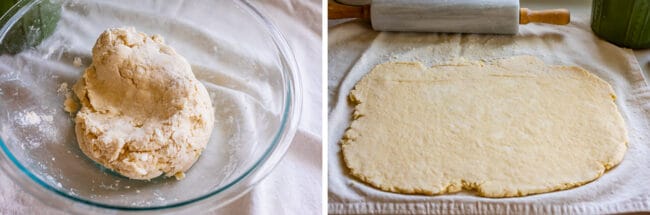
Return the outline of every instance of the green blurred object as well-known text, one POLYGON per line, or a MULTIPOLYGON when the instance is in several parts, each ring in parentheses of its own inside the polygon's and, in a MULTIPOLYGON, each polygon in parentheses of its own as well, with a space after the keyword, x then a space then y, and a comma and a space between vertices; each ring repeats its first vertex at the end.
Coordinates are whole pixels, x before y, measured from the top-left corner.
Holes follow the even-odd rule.
POLYGON ((650 0, 593 0, 592 9, 592 20, 591 27, 595 34, 608 41, 620 46, 638 49, 645 48, 650 48, 650 0))
POLYGON ((0 13, 3 14, 0 20, 0 25, 4 27, 8 25, 12 24, 11 18, 23 8, 33 5, 38 10, 31 10, 20 19, 13 24, 23 27, 14 28, 5 35, 5 40, 0 46, 0 54, 16 54, 28 48, 35 47, 52 34, 60 17, 61 5, 60 1, 50 0, 35 1, 23 0, 1 0, 0 5, 0 13))

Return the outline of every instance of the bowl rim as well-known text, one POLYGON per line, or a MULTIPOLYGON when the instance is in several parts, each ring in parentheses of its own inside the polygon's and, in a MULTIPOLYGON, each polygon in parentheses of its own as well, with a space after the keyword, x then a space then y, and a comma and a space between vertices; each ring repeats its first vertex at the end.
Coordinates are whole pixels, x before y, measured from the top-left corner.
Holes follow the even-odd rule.
MULTIPOLYGON (((227 199, 225 203, 229 203, 242 196, 270 173, 278 164, 289 148, 301 118, 302 106, 302 98, 300 72, 294 57, 294 53, 282 34, 272 22, 253 5, 246 0, 232 1, 254 18, 271 37, 274 45, 278 52, 278 56, 282 66, 282 75, 285 91, 280 125, 271 141, 271 145, 267 148, 259 159, 238 177, 215 190, 199 196, 175 203, 166 205, 146 207, 118 206, 94 201, 64 192, 50 185, 33 173, 13 155, 4 140, 0 136, 0 148, 3 153, 0 158, 6 158, 22 173, 29 178, 31 183, 35 183, 65 199, 104 209, 127 211, 147 211, 171 209, 178 208, 208 199, 233 187, 246 179, 251 177, 266 164, 270 165, 267 171, 258 177, 254 177, 248 187, 243 187, 244 192, 227 199), (275 155, 274 163, 266 163, 275 155)), ((4 14, 0 18, 0 41, 4 40, 10 28, 14 26, 26 13, 39 3, 48 0, 19 0, 4 14)), ((14 182, 19 179, 11 174, 7 174, 14 182)), ((0 165, 4 171, 14 171, 11 169, 7 169, 4 165, 0 165)), ((31 194, 43 202, 38 195, 34 195, 28 188, 31 194)), ((221 204, 217 207, 225 205, 221 204)))

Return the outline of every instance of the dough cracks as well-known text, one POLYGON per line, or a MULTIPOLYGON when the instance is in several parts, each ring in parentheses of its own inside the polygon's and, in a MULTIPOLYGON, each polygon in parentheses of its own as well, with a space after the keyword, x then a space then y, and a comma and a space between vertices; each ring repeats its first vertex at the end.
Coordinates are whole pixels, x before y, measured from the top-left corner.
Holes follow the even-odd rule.
POLYGON ((107 30, 100 35, 93 49, 93 61, 73 89, 81 104, 81 108, 75 115, 75 131, 81 150, 91 159, 129 178, 147 180, 163 175, 182 178, 184 174, 196 161, 208 142, 214 124, 214 111, 207 90, 194 76, 189 65, 185 59, 164 43, 164 39, 157 35, 149 36, 132 28, 116 28, 107 30))

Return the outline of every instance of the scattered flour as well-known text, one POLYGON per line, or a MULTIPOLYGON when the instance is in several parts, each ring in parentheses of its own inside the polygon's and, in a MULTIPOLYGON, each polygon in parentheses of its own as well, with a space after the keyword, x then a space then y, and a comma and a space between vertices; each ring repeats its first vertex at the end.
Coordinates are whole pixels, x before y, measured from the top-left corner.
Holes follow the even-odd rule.
POLYGON ((41 115, 40 117, 43 121, 48 122, 52 122, 53 120, 53 116, 51 115, 41 115))
POLYGON ((41 121, 41 117, 40 119, 39 115, 32 111, 25 113, 21 113, 22 117, 21 118, 18 122, 22 125, 26 126, 29 125, 36 125, 40 123, 41 121))
POLYGON ((57 135, 56 130, 53 124, 53 115, 36 111, 25 111, 16 113, 14 116, 14 122, 16 123, 16 127, 22 130, 28 135, 22 138, 21 143, 22 141, 21 147, 23 148, 27 147, 32 148, 38 147, 44 142, 48 142, 48 139, 53 138, 57 135), (33 129, 37 129, 36 133, 33 129))

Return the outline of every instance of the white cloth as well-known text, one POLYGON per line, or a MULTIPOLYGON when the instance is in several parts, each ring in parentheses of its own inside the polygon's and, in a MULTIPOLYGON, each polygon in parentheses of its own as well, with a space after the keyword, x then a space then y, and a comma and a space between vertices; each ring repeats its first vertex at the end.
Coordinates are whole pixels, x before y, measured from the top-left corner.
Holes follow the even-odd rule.
MULTIPOLYGON (((321 66, 321 2, 317 0, 304 1, 298 0, 277 0, 273 1, 251 1, 256 6, 272 20, 284 35, 289 45, 293 49, 301 74, 303 90, 303 108, 301 122, 292 144, 284 158, 270 175, 247 194, 230 204, 211 213, 218 214, 318 214, 322 211, 321 184, 322 168, 321 106, 322 102, 321 91, 321 80, 322 75, 321 66)), ((0 173, 0 214, 59 214, 61 213, 47 206, 28 194, 15 184, 4 174, 0 173)), ((167 2, 177 6, 175 13, 189 13, 191 9, 192 15, 210 17, 210 10, 193 10, 186 5, 200 6, 193 1, 184 5, 182 1, 167 2), (205 14, 195 14, 199 11, 205 14)), ((138 9, 137 4, 144 2, 134 2, 133 9, 138 9)), ((89 47, 95 41, 85 41, 89 47)))
POLYGON ((321 130, 322 90, 321 33, 322 29, 321 14, 321 2, 317 0, 276 0, 274 1, 256 1, 255 5, 268 14, 270 18, 283 33, 294 52, 301 74, 303 89, 303 111, 300 127, 287 154, 273 172, 250 192, 240 199, 215 212, 219 214, 320 214, 322 209, 322 143, 321 130))
POLYGON ((480 214, 593 214, 650 211, 650 143, 650 128, 648 121, 650 106, 650 89, 644 79, 638 62, 631 50, 617 47, 595 37, 589 27, 588 15, 572 16, 572 23, 567 26, 557 26, 534 24, 522 26, 517 36, 497 35, 474 35, 378 32, 372 31, 367 23, 356 21, 330 26, 328 46, 328 128, 328 212, 335 214, 480 214), (548 64, 580 66, 597 75, 612 85, 618 96, 616 102, 625 119, 629 134, 628 150, 622 163, 593 182, 573 189, 518 198, 493 199, 477 197, 467 193, 434 196, 406 195, 380 191, 350 176, 341 159, 339 141, 349 125, 353 107, 347 102, 347 96, 358 80, 376 65, 387 61, 419 61, 428 66, 461 57, 472 60, 503 58, 517 55, 531 55, 539 57, 548 64))
POLYGON ((253 3, 264 11, 284 35, 289 44, 294 52, 301 74, 303 90, 303 111, 299 129, 288 152, 273 172, 250 192, 235 202, 215 212, 219 214, 320 214, 322 209, 322 139, 321 134, 322 87, 321 36, 322 26, 321 17, 322 7, 320 0, 276 0, 274 1, 258 1, 253 3))

